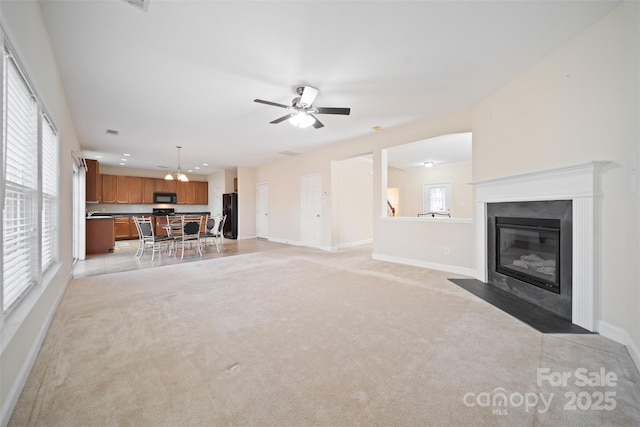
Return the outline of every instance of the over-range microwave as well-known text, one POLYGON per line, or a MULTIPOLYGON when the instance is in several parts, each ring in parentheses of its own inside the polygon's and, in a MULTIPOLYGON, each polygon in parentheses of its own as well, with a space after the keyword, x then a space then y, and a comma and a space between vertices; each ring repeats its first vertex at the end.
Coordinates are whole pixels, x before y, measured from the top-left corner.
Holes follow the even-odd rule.
POLYGON ((154 203, 158 203, 175 204, 177 203, 177 197, 176 193, 154 193, 154 203))

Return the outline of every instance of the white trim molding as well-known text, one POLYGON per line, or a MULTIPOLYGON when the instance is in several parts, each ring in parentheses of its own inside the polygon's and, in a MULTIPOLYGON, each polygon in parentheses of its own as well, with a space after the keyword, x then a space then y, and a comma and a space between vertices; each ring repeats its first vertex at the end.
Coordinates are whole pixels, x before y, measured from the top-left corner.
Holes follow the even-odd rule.
POLYGON ((599 318, 599 259, 597 251, 600 223, 599 200, 601 196, 600 185, 600 177, 602 170, 611 162, 595 161, 594 162, 472 183, 475 190, 476 201, 475 212, 477 220, 476 225, 476 233, 477 249, 476 253, 477 279, 487 282, 488 276, 487 241, 487 203, 531 201, 572 200, 572 231, 573 235, 572 256, 572 322, 592 332, 596 331, 599 318))

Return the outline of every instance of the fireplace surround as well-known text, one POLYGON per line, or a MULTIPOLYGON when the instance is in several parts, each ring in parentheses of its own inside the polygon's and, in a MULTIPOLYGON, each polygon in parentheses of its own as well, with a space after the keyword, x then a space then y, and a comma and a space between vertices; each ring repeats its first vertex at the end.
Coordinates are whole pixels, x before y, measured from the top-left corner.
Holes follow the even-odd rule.
POLYGON ((552 312, 571 321, 572 299, 572 200, 559 200, 557 201, 536 201, 488 203, 486 207, 487 217, 487 283, 552 312))
POLYGON ((495 203, 548 201, 570 201, 572 206, 571 217, 571 283, 571 322, 594 333, 599 315, 599 265, 598 242, 600 222, 600 175, 609 162, 594 161, 588 163, 471 183, 475 189, 476 258, 477 273, 476 278, 487 284, 489 280, 488 219, 488 205, 495 203))

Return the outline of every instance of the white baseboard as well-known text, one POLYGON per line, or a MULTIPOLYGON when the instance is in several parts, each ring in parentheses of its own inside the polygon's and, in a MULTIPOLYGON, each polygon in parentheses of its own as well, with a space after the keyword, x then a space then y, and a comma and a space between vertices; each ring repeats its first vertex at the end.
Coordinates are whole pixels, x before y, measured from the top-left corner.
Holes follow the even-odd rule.
POLYGON ((373 243, 373 239, 366 239, 362 240, 343 243, 338 244, 337 249, 342 249, 354 247, 365 245, 373 243))
POLYGON ((384 255, 373 253, 372 258, 376 260, 384 261, 401 264, 413 266, 457 274, 473 277, 477 277, 477 273, 476 269, 469 268, 451 265, 441 264, 418 260, 384 255))
POLYGON ((294 241, 283 239, 269 237, 267 240, 270 241, 277 243, 286 244, 296 246, 303 246, 301 242, 297 241, 294 241))
POLYGON ((597 332, 603 336, 626 346, 632 359, 635 364, 637 369, 640 371, 640 347, 631 337, 626 330, 603 321, 599 321, 597 326, 598 326, 597 332))

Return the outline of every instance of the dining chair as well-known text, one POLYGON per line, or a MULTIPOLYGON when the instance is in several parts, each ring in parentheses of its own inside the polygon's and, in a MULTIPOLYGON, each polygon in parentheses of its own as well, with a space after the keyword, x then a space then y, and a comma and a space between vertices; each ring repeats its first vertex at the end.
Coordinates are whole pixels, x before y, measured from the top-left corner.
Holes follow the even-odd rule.
POLYGON ((154 260, 155 254, 157 251, 161 257, 161 251, 163 246, 167 246, 172 240, 172 238, 168 236, 156 236, 154 230, 153 218, 151 216, 147 217, 134 217, 134 221, 138 230, 139 238, 139 245, 135 258, 140 259, 146 250, 147 246, 151 246, 152 250, 152 261, 154 260))
POLYGON ((175 250, 175 255, 177 256, 178 247, 182 247, 181 256, 183 260, 185 248, 188 243, 189 247, 195 244, 195 253, 198 253, 201 257, 203 256, 200 241, 200 234, 203 221, 203 215, 183 215, 181 218, 181 222, 182 226, 178 233, 174 233, 174 237, 173 240, 176 245, 175 250))
POLYGON ((217 253, 218 252, 220 252, 221 247, 223 252, 224 250, 223 239, 223 233, 225 224, 227 217, 227 215, 223 215, 218 225, 213 234, 213 239, 216 246, 217 253))
POLYGON ((203 247, 207 247, 207 242, 210 238, 215 245, 215 233, 214 231, 218 229, 222 216, 218 215, 213 216, 207 215, 205 221, 205 227, 203 233, 201 233, 201 238, 203 247))

